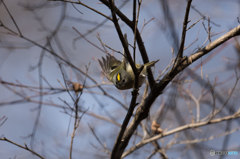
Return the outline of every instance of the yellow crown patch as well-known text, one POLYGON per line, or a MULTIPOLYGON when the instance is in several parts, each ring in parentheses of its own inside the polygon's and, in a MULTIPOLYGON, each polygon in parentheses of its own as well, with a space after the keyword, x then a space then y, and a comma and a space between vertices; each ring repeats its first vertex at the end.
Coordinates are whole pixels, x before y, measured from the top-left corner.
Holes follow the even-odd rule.
POLYGON ((117 75, 117 80, 120 81, 121 77, 119 73, 117 75))

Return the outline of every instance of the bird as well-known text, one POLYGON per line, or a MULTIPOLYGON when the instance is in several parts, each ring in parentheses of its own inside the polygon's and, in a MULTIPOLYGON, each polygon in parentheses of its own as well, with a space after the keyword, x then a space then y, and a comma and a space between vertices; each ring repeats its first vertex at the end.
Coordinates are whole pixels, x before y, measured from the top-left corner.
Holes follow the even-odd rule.
MULTIPOLYGON (((98 61, 103 73, 107 78, 110 81, 115 85, 117 89, 122 90, 130 89, 133 88, 134 84, 135 76, 132 68, 125 55, 125 51, 123 49, 123 56, 124 54, 122 61, 118 60, 113 56, 109 54, 106 55, 106 60, 103 56, 101 62, 98 58, 98 61)), ((155 60, 157 61, 152 61, 143 65, 143 68, 139 76, 138 88, 139 87, 141 87, 144 82, 145 82, 147 74, 147 69, 150 68, 156 64, 159 60, 155 60)), ((128 34, 124 34, 124 39, 128 46, 127 35, 128 34)), ((142 65, 135 63, 136 68, 139 69, 142 65)))

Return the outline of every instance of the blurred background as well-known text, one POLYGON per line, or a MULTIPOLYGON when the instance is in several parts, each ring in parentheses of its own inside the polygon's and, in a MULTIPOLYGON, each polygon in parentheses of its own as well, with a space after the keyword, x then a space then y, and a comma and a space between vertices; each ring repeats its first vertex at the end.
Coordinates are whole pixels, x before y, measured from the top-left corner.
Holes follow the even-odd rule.
MULTIPOLYGON (((65 79, 68 83, 75 82, 84 83, 85 75, 52 55, 41 47, 39 45, 51 50, 67 61, 71 63, 84 72, 89 68, 87 74, 99 84, 110 96, 104 94, 91 79, 86 78, 85 86, 90 88, 84 89, 79 102, 79 108, 82 113, 87 111, 82 117, 74 139, 73 148, 73 158, 109 158, 109 155, 96 138, 106 145, 107 150, 111 151, 123 120, 127 112, 124 106, 128 107, 131 99, 131 90, 119 91, 103 76, 97 60, 107 56, 97 36, 107 45, 115 50, 122 52, 123 49, 112 21, 81 5, 54 1, 54 2, 38 0, 5 0, 4 2, 15 21, 24 39, 12 33, 4 27, 0 27, 0 138, 4 137, 21 145, 25 143, 45 158, 68 158, 74 123, 71 112, 68 108, 74 105, 70 95, 64 88, 65 79), (63 67, 62 72, 59 63, 63 67)), ((200 119, 205 118, 212 110, 213 103, 218 109, 227 101, 226 107, 215 117, 219 118, 235 113, 239 108, 239 85, 234 86, 236 79, 235 69, 239 73, 239 54, 237 44, 237 38, 232 38, 199 60, 195 62, 177 78, 180 84, 173 83, 168 85, 163 94, 158 97, 151 108, 149 118, 144 122, 149 130, 158 109, 162 104, 170 108, 161 118, 161 128, 169 130, 189 123, 196 118, 196 104, 189 94, 198 99, 204 94, 200 101, 200 119), (209 86, 213 87, 214 91, 208 90, 209 86), (234 87, 233 95, 229 94, 234 87)), ((176 53, 180 42, 183 21, 187 4, 187 0, 144 0, 141 5, 138 26, 150 61, 160 59, 153 70, 155 79, 165 70, 176 53)), ((236 151, 240 153, 239 134, 238 130, 240 119, 228 121, 184 131, 163 138, 157 141, 165 150, 168 158, 209 158, 210 150, 220 151, 221 150, 236 151), (177 143, 168 147, 170 142, 200 139, 207 137, 207 141, 190 144, 177 143), (234 129, 234 133, 223 134, 234 129), (211 135, 214 139, 210 140, 211 135)), ((187 30, 184 55, 188 56, 209 43, 208 34, 205 28, 211 27, 211 41, 213 41, 239 25, 238 21, 240 1, 234 0, 193 0, 189 16, 188 27, 196 23, 192 28, 187 30)), ((5 141, 0 141, 0 158, 21 158, 28 159, 39 158, 29 152, 5 141)), ((19 34, 18 30, 3 4, 0 2, 0 17, 1 23, 8 28, 19 34)), ((126 157, 130 159, 135 158, 148 158, 154 149, 150 143, 126 157)), ((131 21, 132 17, 132 1, 126 0, 115 0, 116 5, 131 21)), ((111 12, 105 5, 98 1, 91 1, 83 0, 81 2, 111 17, 111 12)), ((123 33, 127 33, 129 42, 132 46, 134 36, 130 28, 120 19, 119 23, 123 33)), ((141 141, 143 137, 133 136, 129 143, 127 149, 141 141)), ((136 50, 136 63, 143 63, 139 50, 136 50)), ((121 55, 106 48, 109 53, 113 54, 117 59, 122 60, 121 55)), ((145 84, 140 88, 138 100, 140 103, 145 84)), ((138 127, 138 133, 143 134, 142 128, 138 127)), ((159 153, 150 158, 160 158, 159 153)), ((239 156, 227 156, 227 158, 238 158, 239 156)), ((220 158, 225 156, 215 156, 211 158, 220 158)), ((73 96, 75 92, 69 91, 73 96)), ((129 52, 133 52, 131 46, 129 52)))

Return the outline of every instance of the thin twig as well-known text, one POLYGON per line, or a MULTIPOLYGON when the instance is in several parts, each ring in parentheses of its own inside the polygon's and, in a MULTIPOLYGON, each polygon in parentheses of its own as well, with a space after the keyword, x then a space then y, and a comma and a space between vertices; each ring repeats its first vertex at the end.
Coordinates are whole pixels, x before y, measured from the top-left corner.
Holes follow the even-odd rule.
MULTIPOLYGON (((115 52, 120 54, 126 58, 126 56, 122 53, 119 51, 113 49, 104 43, 102 41, 99 36, 96 36, 103 46, 105 46, 111 50, 115 52)), ((108 54, 108 53, 109 52, 105 53, 108 54)))
POLYGON ((73 131, 71 135, 71 139, 70 150, 69 159, 72 159, 72 151, 74 138, 76 134, 75 133, 75 132, 79 126, 80 122, 80 120, 84 114, 88 111, 88 109, 82 113, 82 114, 79 118, 78 113, 78 101, 79 101, 82 94, 82 91, 84 89, 87 77, 90 64, 90 62, 88 66, 86 66, 86 74, 83 85, 83 88, 79 94, 78 93, 77 98, 74 102, 75 108, 74 112, 75 110, 75 118, 73 131))
POLYGON ((2 123, 0 125, 1 126, 5 123, 8 118, 7 119, 4 115, 0 120, 0 122, 3 118, 4 119, 2 123))
POLYGON ((144 20, 142 28, 140 32, 140 34, 141 34, 144 28, 147 24, 153 20, 154 20, 154 17, 150 19, 150 20, 145 23, 145 18, 144 20))
POLYGON ((73 3, 71 3, 74 8, 80 13, 83 14, 73 3))
POLYGON ((201 18, 196 22, 191 25, 187 30, 187 31, 197 24, 202 18, 203 20, 203 17, 201 18))
POLYGON ((10 143, 24 149, 32 153, 42 159, 43 159, 45 158, 34 151, 28 148, 27 144, 24 143, 25 146, 20 145, 4 137, 2 138, 0 138, 0 140, 9 142, 10 143))
POLYGON ((164 148, 164 149, 168 149, 174 145, 179 144, 190 144, 203 142, 212 140, 220 137, 229 135, 240 130, 239 126, 238 128, 233 129, 229 131, 223 133, 215 136, 211 136, 207 138, 196 139, 192 140, 178 141, 173 142, 165 147, 164 148))
POLYGON ((99 10, 94 9, 91 7, 90 7, 83 3, 79 1, 78 2, 74 1, 64 0, 47 0, 50 1, 59 1, 73 3, 75 4, 79 4, 97 13, 100 15, 101 15, 109 20, 113 21, 112 20, 112 19, 101 12, 97 11, 99 10))
POLYGON ((88 124, 89 127, 94 136, 102 147, 103 147, 106 153, 110 154, 110 152, 107 148, 100 140, 94 131, 94 129, 88 124))
POLYGON ((103 52, 106 52, 103 50, 99 47, 94 44, 87 39, 74 27, 73 28, 74 30, 88 42, 92 45, 94 46, 103 52))
POLYGON ((4 0, 1 0, 4 6, 12 20, 20 35, 21 37, 22 35, 22 34, 17 24, 12 15, 8 9, 9 8, 5 5, 4 0))

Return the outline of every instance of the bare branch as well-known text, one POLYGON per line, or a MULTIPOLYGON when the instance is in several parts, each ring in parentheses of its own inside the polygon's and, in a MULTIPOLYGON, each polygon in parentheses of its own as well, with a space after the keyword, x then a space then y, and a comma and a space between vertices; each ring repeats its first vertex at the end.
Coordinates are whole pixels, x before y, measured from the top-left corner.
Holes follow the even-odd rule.
POLYGON ((0 126, 2 126, 8 118, 7 119, 4 115, 0 120, 1 121, 2 120, 4 121, 0 124, 0 126), (5 120, 3 120, 3 119, 4 119, 5 120))
POLYGON ((173 142, 165 147, 163 147, 167 149, 174 145, 179 144, 190 144, 203 142, 215 139, 221 137, 229 135, 240 130, 240 128, 236 128, 234 129, 233 129, 229 131, 223 133, 215 136, 211 136, 207 138, 196 139, 192 140, 178 141, 173 142))
POLYGON ((177 57, 178 56, 180 58, 184 57, 183 56, 183 53, 185 41, 186 33, 187 29, 187 25, 189 21, 188 22, 189 11, 190 13, 190 8, 192 0, 188 0, 188 1, 185 14, 183 25, 181 40, 180 47, 178 53, 177 57))
POLYGON ((151 91, 146 99, 143 104, 139 106, 133 120, 132 121, 129 125, 124 134, 122 141, 123 141, 121 145, 125 148, 127 146, 130 139, 133 133, 136 129, 140 122, 147 117, 151 106, 155 100, 176 75, 187 67, 195 61, 208 53, 218 46, 225 42, 231 38, 240 34, 240 24, 239 26, 233 29, 224 35, 220 37, 202 49, 198 51, 194 54, 187 58, 187 57, 182 59, 182 61, 179 65, 179 66, 174 68, 174 69, 169 71, 162 79, 151 91))
POLYGON ((168 132, 163 132, 163 133, 148 139, 143 140, 134 146, 132 147, 124 153, 122 157, 126 157, 131 151, 138 149, 143 146, 150 142, 154 141, 163 137, 168 136, 175 133, 188 129, 195 128, 208 125, 211 124, 217 123, 229 120, 240 118, 240 114, 234 114, 236 115, 232 115, 221 118, 211 120, 211 121, 188 124, 183 126, 178 127, 172 130, 166 131, 168 132))
POLYGON ((43 159, 45 158, 34 151, 28 148, 28 146, 24 143, 25 146, 20 145, 4 137, 2 138, 0 138, 0 140, 9 142, 10 143, 17 146, 30 152, 42 159, 43 159))
MULTIPOLYGON (((142 40, 140 33, 138 29, 136 29, 136 38, 138 45, 138 47, 142 57, 142 61, 143 59, 144 63, 148 63, 149 61, 148 55, 147 54, 146 49, 142 40)), ((113 8, 116 14, 133 30, 131 31, 134 31, 134 27, 133 22, 128 19, 117 7, 113 6, 115 8, 113 8)), ((155 82, 151 69, 149 69, 147 70, 148 74, 148 79, 150 87, 151 89, 154 86, 155 82)), ((100 0, 100 1, 111 9, 112 9, 107 0, 100 0)), ((123 39, 120 38, 122 42, 123 39)), ((125 46, 124 49, 126 49, 125 46)))
POLYGON ((97 136, 96 133, 95 133, 93 128, 88 124, 89 128, 90 128, 92 133, 93 133, 94 136, 102 147, 103 147, 105 152, 109 154, 110 154, 110 152, 107 148, 100 140, 97 136))
POLYGON ((107 19, 112 21, 113 20, 109 17, 105 15, 97 10, 96 10, 91 7, 90 7, 83 3, 79 1, 78 2, 66 0, 47 0, 50 1, 59 1, 68 2, 74 4, 79 4, 93 11, 106 18, 107 18, 107 19))
POLYGON ((4 0, 1 0, 3 4, 9 15, 14 23, 14 24, 18 31, 20 35, 21 37, 22 35, 22 34, 17 24, 12 15, 8 9, 9 8, 5 5, 4 0))

